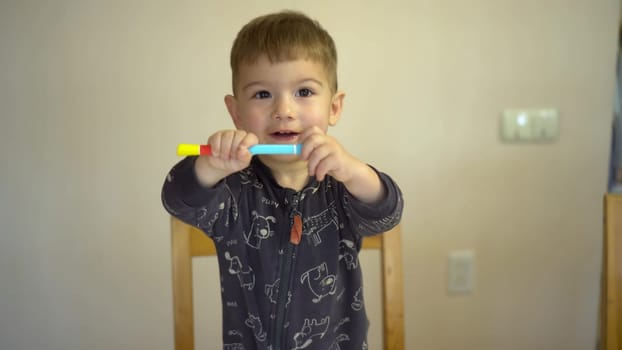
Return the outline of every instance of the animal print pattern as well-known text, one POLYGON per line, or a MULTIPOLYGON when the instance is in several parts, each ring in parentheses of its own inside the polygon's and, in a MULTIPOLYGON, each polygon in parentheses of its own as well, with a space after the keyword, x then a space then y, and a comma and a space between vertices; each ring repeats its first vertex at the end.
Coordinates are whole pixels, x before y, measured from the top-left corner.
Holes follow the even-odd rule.
POLYGON ((368 325, 364 304, 361 272, 358 257, 361 235, 386 231, 399 222, 403 205, 399 188, 387 175, 378 173, 388 191, 386 201, 371 209, 362 205, 345 190, 342 184, 329 177, 322 182, 312 181, 300 193, 276 187, 270 173, 255 157, 250 167, 228 177, 212 189, 206 190, 204 202, 191 205, 181 194, 184 182, 194 181, 191 164, 180 162, 167 177, 163 191, 163 203, 168 212, 200 228, 215 241, 219 258, 223 314, 223 349, 229 350, 332 350, 367 349, 366 337, 368 325), (294 214, 302 217, 302 240, 291 243, 288 238, 294 214), (275 324, 279 307, 283 308, 285 317, 282 325, 275 324), (283 335, 280 349, 273 348, 277 331, 283 335), (288 276, 282 274, 286 261, 291 270, 288 276), (287 244, 295 244, 287 249, 287 244))

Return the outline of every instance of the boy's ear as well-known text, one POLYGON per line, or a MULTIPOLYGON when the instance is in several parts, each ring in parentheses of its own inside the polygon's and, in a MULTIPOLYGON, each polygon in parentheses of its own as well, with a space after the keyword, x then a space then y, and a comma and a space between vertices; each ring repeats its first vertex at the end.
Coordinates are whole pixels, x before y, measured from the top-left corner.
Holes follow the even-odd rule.
POLYGON ((237 102, 235 96, 231 95, 225 95, 224 100, 225 104, 234 124, 238 130, 240 128, 239 123, 239 117, 237 113, 237 102))
POLYGON ((329 126, 335 126, 340 118, 343 106, 343 101, 345 97, 345 92, 339 90, 332 98, 331 102, 329 120, 329 126))

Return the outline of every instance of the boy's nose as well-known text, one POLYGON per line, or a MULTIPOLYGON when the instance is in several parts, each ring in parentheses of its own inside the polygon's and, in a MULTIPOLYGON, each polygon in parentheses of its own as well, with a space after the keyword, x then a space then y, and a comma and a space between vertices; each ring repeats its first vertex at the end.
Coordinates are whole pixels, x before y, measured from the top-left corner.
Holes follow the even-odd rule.
POLYGON ((275 108, 274 107, 273 117, 277 119, 289 118, 293 118, 292 104, 291 103, 290 99, 286 97, 281 97, 276 99, 275 108))

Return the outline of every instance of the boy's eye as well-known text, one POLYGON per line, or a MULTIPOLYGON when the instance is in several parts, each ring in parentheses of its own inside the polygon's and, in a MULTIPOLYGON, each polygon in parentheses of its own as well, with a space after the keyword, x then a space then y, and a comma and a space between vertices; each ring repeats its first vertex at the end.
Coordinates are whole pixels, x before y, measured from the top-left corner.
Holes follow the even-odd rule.
POLYGON ((259 91, 254 94, 253 98, 260 99, 270 98, 271 96, 269 92, 264 90, 260 91, 259 91))
POLYGON ((296 97, 309 97, 313 95, 313 91, 307 88, 301 88, 303 89, 299 89, 296 93, 296 97))

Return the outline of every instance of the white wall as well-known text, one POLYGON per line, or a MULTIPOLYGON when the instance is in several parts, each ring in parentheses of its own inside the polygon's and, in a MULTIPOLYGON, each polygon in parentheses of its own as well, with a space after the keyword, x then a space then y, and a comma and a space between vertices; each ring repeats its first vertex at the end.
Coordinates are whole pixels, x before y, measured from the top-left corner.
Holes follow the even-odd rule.
POLYGON ((352 152, 394 176, 406 194, 404 233, 407 349, 541 350, 560 349, 593 349, 596 343, 601 251, 601 201, 606 185, 619 5, 617 0, 334 1, 270 1, 259 3, 212 1, 3 1, 0 8, 0 349, 172 349, 169 220, 159 201, 160 186, 169 167, 177 160, 173 150, 178 142, 201 142, 214 130, 231 126, 221 99, 231 89, 227 55, 235 33, 250 17, 285 8, 302 9, 321 21, 334 36, 340 52, 340 85, 348 93, 342 122, 333 131, 352 152), (561 116, 559 141, 541 145, 507 145, 498 140, 498 118, 505 107, 558 107, 561 116), (475 292, 454 297, 446 292, 446 254, 455 249, 473 249, 476 254, 475 292))

